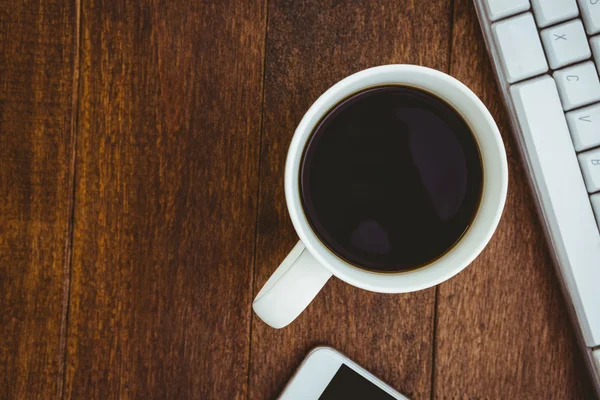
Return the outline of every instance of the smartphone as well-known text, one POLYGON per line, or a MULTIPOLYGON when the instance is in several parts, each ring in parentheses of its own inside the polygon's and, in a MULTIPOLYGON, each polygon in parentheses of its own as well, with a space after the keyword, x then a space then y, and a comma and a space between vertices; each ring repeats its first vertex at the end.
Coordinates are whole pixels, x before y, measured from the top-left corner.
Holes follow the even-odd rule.
POLYGON ((355 399, 382 400, 393 400, 397 399, 408 400, 408 398, 399 393, 351 360, 339 352, 329 347, 317 347, 310 352, 299 367, 279 398, 281 400, 351 400, 355 399))

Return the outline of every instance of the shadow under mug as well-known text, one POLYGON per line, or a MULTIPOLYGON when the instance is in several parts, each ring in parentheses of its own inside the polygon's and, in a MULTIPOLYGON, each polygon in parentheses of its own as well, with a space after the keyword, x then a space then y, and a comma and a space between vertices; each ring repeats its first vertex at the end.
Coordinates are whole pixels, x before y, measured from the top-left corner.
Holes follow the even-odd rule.
POLYGON ((332 275, 354 286, 371 291, 385 293, 401 293, 415 291, 431 287, 449 279, 461 271, 477 257, 490 240, 499 222, 506 198, 508 182, 508 173, 505 149, 497 126, 487 108, 471 90, 453 77, 439 71, 416 65, 385 65, 364 70, 347 77, 330 88, 318 98, 303 117, 295 132, 288 151, 285 173, 285 188, 286 200, 291 219, 300 240, 258 293, 253 303, 254 312, 266 323, 274 328, 282 328, 294 320, 308 305, 332 275), (470 227, 458 243, 441 257, 418 269, 394 273, 378 273, 359 268, 345 261, 334 254, 323 244, 310 227, 302 206, 299 183, 300 166, 304 147, 319 121, 338 103, 349 96, 370 87, 383 85, 403 85, 415 87, 434 94, 447 102, 460 114, 470 127, 479 148, 482 160, 484 182, 479 208, 470 227))

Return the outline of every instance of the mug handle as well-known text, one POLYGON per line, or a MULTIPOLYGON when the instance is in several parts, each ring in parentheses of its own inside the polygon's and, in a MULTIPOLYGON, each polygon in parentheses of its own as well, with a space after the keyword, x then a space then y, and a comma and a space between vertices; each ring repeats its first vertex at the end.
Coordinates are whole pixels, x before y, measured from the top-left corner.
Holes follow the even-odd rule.
POLYGON ((310 253, 301 241, 299 241, 258 293, 252 305, 254 312, 266 323, 276 329, 283 328, 293 321, 310 303, 333 274, 321 265, 310 253))

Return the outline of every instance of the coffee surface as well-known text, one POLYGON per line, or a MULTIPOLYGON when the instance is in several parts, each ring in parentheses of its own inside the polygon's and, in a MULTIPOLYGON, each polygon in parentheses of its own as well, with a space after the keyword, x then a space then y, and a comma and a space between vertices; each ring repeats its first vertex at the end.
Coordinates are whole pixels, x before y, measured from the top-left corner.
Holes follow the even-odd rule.
POLYGON ((359 92, 339 103, 317 125, 305 149, 301 166, 300 187, 303 206, 312 229, 326 246, 334 253, 357 267, 384 272, 397 272, 418 268, 440 257, 455 245, 471 224, 479 206, 483 183, 482 163, 475 139, 469 127, 459 114, 443 100, 419 89, 403 86, 382 86, 359 92))

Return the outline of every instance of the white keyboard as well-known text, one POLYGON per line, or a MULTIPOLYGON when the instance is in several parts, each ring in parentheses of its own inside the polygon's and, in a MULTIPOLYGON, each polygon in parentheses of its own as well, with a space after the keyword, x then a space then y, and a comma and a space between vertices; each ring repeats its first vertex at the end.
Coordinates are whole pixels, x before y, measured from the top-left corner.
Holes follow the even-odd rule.
POLYGON ((537 203, 567 298, 594 382, 600 398, 600 82, 598 72, 600 64, 600 0, 474 0, 484 36, 511 120, 535 193, 537 203))

